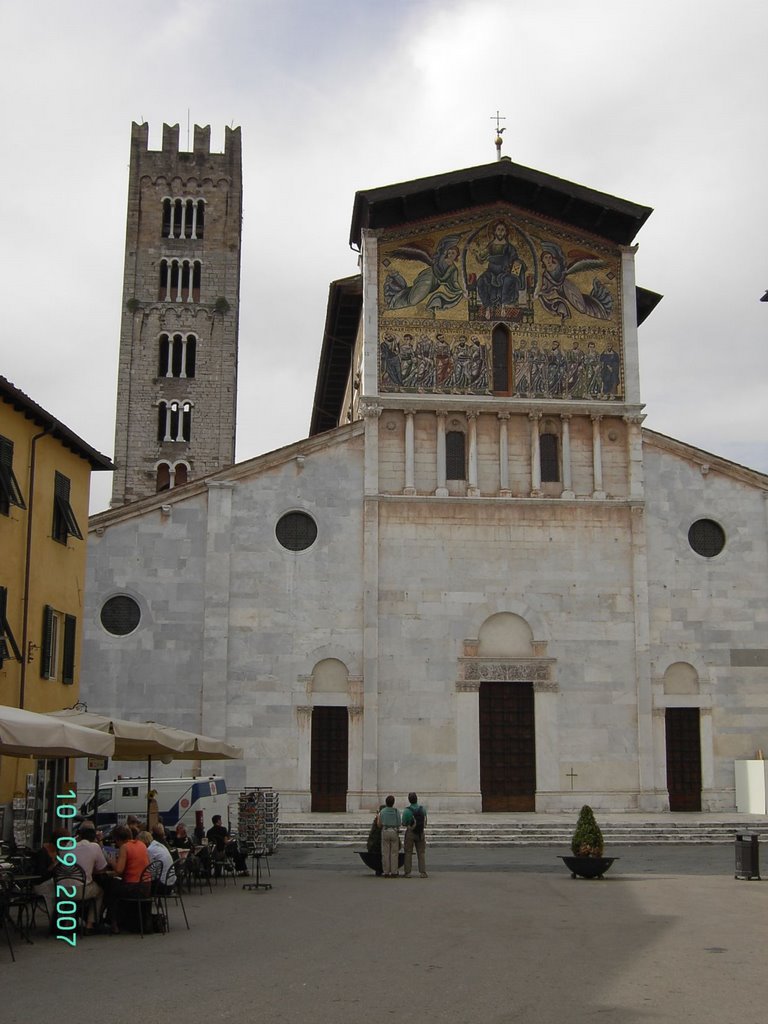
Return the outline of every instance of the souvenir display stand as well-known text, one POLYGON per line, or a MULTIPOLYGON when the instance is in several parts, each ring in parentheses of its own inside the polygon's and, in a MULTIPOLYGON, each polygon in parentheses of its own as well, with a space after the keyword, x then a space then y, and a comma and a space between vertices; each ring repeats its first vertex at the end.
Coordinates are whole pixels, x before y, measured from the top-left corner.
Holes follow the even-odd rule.
POLYGON ((261 882, 261 860, 265 860, 268 874, 271 878, 268 858, 276 851, 279 840, 279 794, 268 787, 259 787, 245 790, 239 794, 238 809, 238 833, 240 841, 245 844, 252 862, 252 871, 256 881, 242 885, 244 890, 272 889, 271 883, 261 882))

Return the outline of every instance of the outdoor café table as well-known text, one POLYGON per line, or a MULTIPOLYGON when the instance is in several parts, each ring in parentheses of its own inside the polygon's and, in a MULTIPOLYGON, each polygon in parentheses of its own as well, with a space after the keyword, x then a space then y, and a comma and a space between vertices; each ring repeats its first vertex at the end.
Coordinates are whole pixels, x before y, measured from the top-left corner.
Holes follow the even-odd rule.
POLYGON ((16 919, 13 923, 22 939, 29 944, 34 944, 29 933, 34 921, 37 903, 42 897, 33 892, 34 885, 41 882, 42 876, 38 874, 27 874, 8 872, 6 876, 6 890, 9 901, 8 905, 9 917, 12 910, 16 909, 16 919))

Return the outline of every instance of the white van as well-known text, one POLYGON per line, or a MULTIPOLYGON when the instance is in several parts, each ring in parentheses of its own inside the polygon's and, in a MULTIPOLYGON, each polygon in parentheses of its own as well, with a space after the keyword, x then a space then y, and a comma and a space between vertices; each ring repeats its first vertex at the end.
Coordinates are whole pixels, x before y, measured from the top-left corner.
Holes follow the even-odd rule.
MULTIPOLYGON (((184 823, 191 834, 197 823, 206 829, 210 827, 212 815, 220 814, 225 821, 228 813, 226 781, 221 777, 212 776, 203 778, 152 778, 151 787, 155 790, 160 819, 166 826, 172 828, 180 821, 184 823), (203 821, 197 818, 198 813, 202 813, 203 821)), ((128 815, 134 815, 143 820, 147 817, 147 778, 118 777, 110 782, 99 786, 98 795, 98 827, 124 823, 128 815)), ((92 818, 94 811, 94 799, 93 795, 80 806, 83 817, 92 818)))

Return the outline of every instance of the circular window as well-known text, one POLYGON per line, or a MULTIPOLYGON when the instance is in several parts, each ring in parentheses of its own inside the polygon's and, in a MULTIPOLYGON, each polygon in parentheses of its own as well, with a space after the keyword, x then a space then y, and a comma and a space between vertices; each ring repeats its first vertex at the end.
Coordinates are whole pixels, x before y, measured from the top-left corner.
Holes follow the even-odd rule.
POLYGON ((288 513, 282 516, 276 525, 276 535, 280 544, 288 550, 299 551, 309 548, 317 538, 317 525, 309 514, 297 511, 288 513))
POLYGON ((106 601, 101 610, 101 623, 108 632, 117 636, 124 636, 134 631, 140 622, 140 608, 134 599, 125 595, 113 597, 106 601))
POLYGON ((702 519, 693 523, 688 532, 688 538, 691 548, 698 554, 709 558, 719 555, 725 545, 725 533, 719 524, 709 519, 702 519))

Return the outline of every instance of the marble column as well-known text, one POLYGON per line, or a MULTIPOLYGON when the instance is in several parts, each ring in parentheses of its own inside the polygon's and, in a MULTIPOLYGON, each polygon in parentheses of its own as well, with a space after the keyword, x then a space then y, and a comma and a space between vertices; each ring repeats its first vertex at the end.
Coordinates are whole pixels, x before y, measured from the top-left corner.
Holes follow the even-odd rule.
POLYGON ((478 413, 473 411, 467 412, 469 449, 468 456, 468 485, 467 492, 468 496, 479 496, 478 477, 477 425, 478 413))
POLYGON ((630 500, 641 500, 644 496, 644 474, 641 425, 644 419, 643 415, 629 415, 624 417, 624 421, 627 426, 628 487, 630 500))
POLYGON ((593 434, 593 498, 602 500, 606 497, 603 484, 602 455, 601 432, 601 427, 602 415, 591 415, 593 434))
POLYGON ((541 470, 539 425, 541 418, 541 412, 529 413, 529 418, 531 425, 531 448, 530 452, 531 462, 531 497, 538 497, 542 495, 541 486, 541 470))
POLYGON ((434 495, 441 497, 447 497, 449 493, 447 488, 446 467, 446 413, 439 410, 436 414, 437 433, 436 442, 436 453, 437 487, 434 495))
POLYGON ((301 705, 296 707, 298 733, 297 740, 297 764, 296 789, 299 795, 300 808, 302 813, 307 813, 311 811, 311 753, 312 707, 308 705, 301 705))
POLYGON ((572 482, 571 448, 570 435, 570 426, 571 414, 561 414, 562 434, 562 462, 563 490, 561 494, 561 498, 571 499, 575 497, 572 482))
POLYGON ((415 447, 414 424, 414 413, 408 410, 405 414, 405 484, 403 492, 406 495, 414 495, 416 491, 414 483, 415 475, 415 447))
POLYGON ((499 470, 500 484, 499 497, 511 497, 511 493, 509 477, 509 445, 508 426, 510 418, 510 413, 498 413, 497 417, 499 421, 499 470))

